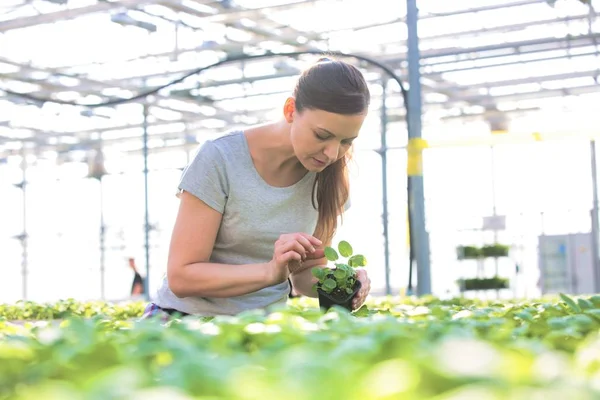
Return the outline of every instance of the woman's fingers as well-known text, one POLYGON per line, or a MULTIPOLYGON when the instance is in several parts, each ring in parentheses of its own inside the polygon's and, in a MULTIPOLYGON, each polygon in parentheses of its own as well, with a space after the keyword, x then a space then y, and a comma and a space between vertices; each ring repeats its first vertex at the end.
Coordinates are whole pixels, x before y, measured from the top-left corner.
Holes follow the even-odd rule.
POLYGON ((356 309, 360 308, 365 301, 370 291, 370 287, 371 281, 368 275, 366 270, 362 269, 357 269, 357 278, 361 283, 361 289, 357 293, 353 299, 352 304, 352 308, 356 309))
POLYGON ((280 256, 280 259, 282 262, 289 263, 292 261, 301 261, 301 256, 295 251, 288 251, 280 256))
POLYGON ((314 247, 318 247, 322 245, 323 244, 322 241, 315 237, 311 235, 304 233, 300 233, 300 235, 307 239, 314 247))
POLYGON ((290 251, 294 251, 300 255, 301 259, 304 259, 306 256, 306 250, 303 245, 294 240, 290 240, 292 241, 285 242, 280 245, 278 249, 276 249, 277 253, 281 254, 286 253, 290 251))

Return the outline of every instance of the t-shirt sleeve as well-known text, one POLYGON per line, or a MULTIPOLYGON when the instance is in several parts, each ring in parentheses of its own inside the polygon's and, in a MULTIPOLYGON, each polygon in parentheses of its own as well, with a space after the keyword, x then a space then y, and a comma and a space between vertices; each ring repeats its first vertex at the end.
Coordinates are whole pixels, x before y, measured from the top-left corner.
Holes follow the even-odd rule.
POLYGON ((216 146, 212 141, 208 141, 201 145, 191 162, 184 170, 178 187, 180 191, 183 190, 192 194, 220 213, 224 213, 229 191, 229 183, 227 177, 225 163, 222 156, 216 146))

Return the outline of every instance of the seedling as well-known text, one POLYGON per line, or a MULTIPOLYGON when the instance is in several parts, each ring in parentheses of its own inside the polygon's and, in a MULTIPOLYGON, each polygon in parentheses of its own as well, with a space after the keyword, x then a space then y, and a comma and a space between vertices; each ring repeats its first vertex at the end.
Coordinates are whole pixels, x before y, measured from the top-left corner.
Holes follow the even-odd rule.
POLYGON ((319 299, 321 307, 327 309, 334 305, 339 305, 348 309, 351 311, 351 301, 354 296, 361 287, 361 283, 357 279, 357 273, 355 268, 366 266, 367 262, 365 256, 358 254, 354 255, 352 246, 346 241, 340 241, 338 245, 338 251, 331 247, 326 247, 324 250, 325 256, 329 262, 334 262, 335 268, 320 268, 316 267, 312 269, 312 273, 318 280, 315 287, 319 295, 319 299), (340 260, 340 255, 348 260, 344 263, 335 261, 340 260))

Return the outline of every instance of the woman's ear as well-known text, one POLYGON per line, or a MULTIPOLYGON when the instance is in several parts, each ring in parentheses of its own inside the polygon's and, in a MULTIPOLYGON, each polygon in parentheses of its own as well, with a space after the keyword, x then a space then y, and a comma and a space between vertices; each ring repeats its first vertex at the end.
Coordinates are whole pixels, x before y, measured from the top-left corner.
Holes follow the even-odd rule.
POLYGON ((296 110, 295 109, 295 99, 292 97, 288 97, 285 102, 284 107, 284 116, 287 123, 292 123, 294 119, 296 110))

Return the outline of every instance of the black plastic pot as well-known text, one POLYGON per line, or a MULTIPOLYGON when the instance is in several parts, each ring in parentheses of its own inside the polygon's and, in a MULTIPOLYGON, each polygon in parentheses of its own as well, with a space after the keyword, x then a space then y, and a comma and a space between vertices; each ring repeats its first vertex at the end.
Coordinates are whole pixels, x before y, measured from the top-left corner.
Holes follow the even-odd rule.
POLYGON ((361 282, 357 280, 355 284, 355 288, 353 292, 342 299, 339 300, 331 297, 331 295, 325 292, 320 289, 317 289, 319 301, 320 308, 326 311, 330 308, 336 305, 344 308, 352 312, 352 299, 361 288, 362 286, 361 282))

